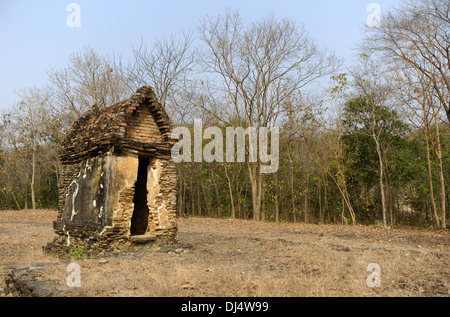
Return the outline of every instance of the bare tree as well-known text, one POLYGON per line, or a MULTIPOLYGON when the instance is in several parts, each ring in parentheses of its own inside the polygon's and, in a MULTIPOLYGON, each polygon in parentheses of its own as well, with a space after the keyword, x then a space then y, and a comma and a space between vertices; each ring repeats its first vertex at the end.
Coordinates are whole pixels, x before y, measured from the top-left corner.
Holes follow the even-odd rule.
MULTIPOLYGON (((207 17, 200 23, 199 30, 201 39, 206 46, 206 51, 201 56, 201 61, 206 70, 212 74, 211 81, 217 81, 216 89, 226 94, 228 107, 233 109, 233 117, 238 118, 239 124, 256 127, 273 127, 280 112, 280 104, 295 92, 303 88, 316 79, 331 73, 337 69, 339 63, 332 54, 328 56, 316 46, 308 35, 304 27, 286 19, 278 20, 273 16, 259 20, 248 26, 244 25, 238 12, 227 11, 225 15, 220 15, 216 18, 207 17)), ((262 210, 263 176, 259 171, 261 164, 257 162, 248 162, 248 170, 251 183, 254 220, 260 220, 265 219, 262 210)), ((202 105, 209 113, 217 113, 216 109, 202 105)), ((227 123, 229 119, 217 116, 220 120, 227 123)))
POLYGON ((440 228, 440 220, 437 208, 434 190, 433 178, 432 176, 433 170, 430 151, 434 151, 439 161, 439 171, 441 175, 442 159, 442 152, 440 139, 439 120, 439 115, 440 109, 436 109, 436 104, 439 104, 434 98, 430 83, 424 74, 416 69, 407 65, 399 64, 395 72, 390 72, 387 74, 390 78, 390 82, 396 95, 400 102, 408 111, 403 112, 413 126, 423 132, 425 141, 425 147, 427 163, 430 198, 433 214, 437 227, 440 228), (436 129, 434 134, 432 130, 433 120, 436 129))
MULTIPOLYGON (((8 143, 6 147, 18 153, 22 153, 26 156, 20 157, 7 156, 7 163, 12 170, 16 171, 16 167, 22 165, 19 161, 24 159, 26 167, 20 172, 26 175, 23 178, 27 180, 27 186, 30 190, 32 208, 36 210, 36 201, 35 186, 37 158, 37 151, 38 147, 45 138, 48 132, 49 116, 48 107, 50 97, 47 90, 34 88, 21 90, 18 94, 20 101, 15 107, 11 109, 8 115, 8 120, 4 122, 4 126, 7 137, 8 143)), ((25 201, 27 195, 25 193, 25 201)))
POLYGON ((376 28, 366 28, 367 35, 362 46, 363 51, 380 55, 393 72, 401 72, 406 69, 414 71, 422 86, 420 90, 429 97, 423 100, 432 111, 435 121, 437 135, 435 148, 439 163, 441 191, 441 207, 442 219, 441 226, 445 229, 446 207, 445 180, 442 162, 442 154, 439 135, 439 112, 444 111, 450 123, 450 23, 450 3, 446 0, 404 0, 403 5, 394 11, 386 13, 382 19, 380 27, 376 28))
POLYGON ((450 86, 450 3, 446 0, 404 0, 401 7, 391 12, 387 12, 382 19, 380 27, 376 28, 366 27, 367 34, 362 46, 363 51, 374 53, 380 53, 387 65, 391 64, 394 67, 398 67, 399 63, 405 64, 421 73, 428 80, 433 91, 446 114, 448 120, 450 123, 450 99, 449 94, 450 86))
POLYGON ((121 101, 128 95, 129 90, 120 76, 120 71, 114 67, 113 63, 111 58, 101 56, 92 49, 88 47, 82 52, 73 54, 67 67, 59 70, 54 69, 48 72, 48 77, 52 94, 54 101, 53 107, 55 113, 58 113, 60 117, 66 117, 68 125, 76 119, 82 116, 85 111, 95 105, 99 108, 105 107, 121 101))
POLYGON ((335 82, 335 86, 330 89, 329 92, 331 98, 330 102, 335 103, 335 107, 332 107, 327 119, 321 118, 321 124, 324 128, 322 132, 322 143, 325 145, 323 150, 309 156, 316 164, 323 173, 328 175, 333 181, 342 197, 342 223, 345 223, 344 211, 346 206, 349 212, 353 225, 356 225, 356 217, 354 209, 352 205, 347 183, 348 171, 347 165, 345 161, 345 150, 343 136, 345 132, 344 125, 344 116, 343 105, 348 96, 349 83, 346 74, 333 75, 331 79, 335 82), (324 122, 325 120, 331 122, 331 124, 324 122))
POLYGON ((286 153, 289 164, 290 189, 292 198, 292 206, 295 223, 296 219, 296 200, 298 192, 295 188, 294 174, 295 170, 294 166, 294 162, 301 162, 303 178, 303 191, 300 193, 303 198, 303 203, 304 219, 305 223, 309 222, 311 207, 310 201, 311 189, 311 180, 313 173, 313 165, 310 157, 316 148, 321 125, 318 119, 322 113, 323 106, 322 101, 319 96, 307 95, 298 96, 294 94, 283 105, 283 133, 285 140, 286 153))
POLYGON ((389 128, 390 121, 383 117, 383 109, 391 109, 395 107, 392 91, 392 89, 379 65, 372 59, 363 55, 359 65, 350 69, 350 73, 353 79, 354 86, 359 94, 367 98, 368 105, 369 107, 366 118, 361 118, 357 121, 364 122, 367 126, 367 130, 363 133, 367 133, 375 142, 378 159, 380 193, 382 209, 383 225, 387 228, 387 212, 388 204, 386 196, 389 192, 388 184, 386 179, 387 175, 387 162, 386 158, 388 153, 391 141, 387 141, 384 136, 389 128))
POLYGON ((166 108, 175 122, 183 122, 185 117, 192 107, 190 101, 192 97, 191 95, 195 89, 191 87, 192 83, 187 75, 192 75, 196 62, 192 36, 184 34, 180 37, 172 35, 167 38, 160 38, 149 48, 141 41, 138 47, 133 47, 132 50, 134 60, 124 67, 120 58, 115 61, 115 65, 119 72, 124 84, 133 92, 140 87, 146 85, 151 86, 154 90, 160 101, 166 108))

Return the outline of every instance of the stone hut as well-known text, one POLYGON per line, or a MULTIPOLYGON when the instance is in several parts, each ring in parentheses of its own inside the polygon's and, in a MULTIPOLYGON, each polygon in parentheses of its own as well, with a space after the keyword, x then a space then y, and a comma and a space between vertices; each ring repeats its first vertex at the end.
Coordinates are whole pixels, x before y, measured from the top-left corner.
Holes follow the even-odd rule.
POLYGON ((128 99, 117 104, 101 109, 94 106, 77 121, 69 129, 62 143, 60 158, 62 165, 62 176, 59 189, 59 213, 53 225, 56 234, 53 240, 43 249, 50 250, 68 251, 78 247, 84 247, 87 252, 102 253, 150 243, 169 244, 176 242, 176 175, 174 163, 171 159, 171 149, 175 142, 171 137, 172 127, 171 121, 150 87, 142 87, 128 99))

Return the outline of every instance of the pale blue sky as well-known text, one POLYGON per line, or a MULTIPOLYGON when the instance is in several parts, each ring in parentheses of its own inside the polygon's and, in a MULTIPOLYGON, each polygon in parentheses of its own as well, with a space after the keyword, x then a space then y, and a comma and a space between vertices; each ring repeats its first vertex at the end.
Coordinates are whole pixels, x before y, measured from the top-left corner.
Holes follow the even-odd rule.
POLYGON ((131 0, 124 1, 112 0, 107 1, 99 0, 0 0, 0 110, 15 104, 16 98, 14 91, 29 87, 41 87, 46 81, 46 71, 53 67, 58 68, 66 66, 71 54, 82 51, 88 45, 101 54, 109 54, 122 55, 125 59, 130 53, 132 44, 138 44, 142 38, 149 47, 155 38, 175 33, 193 31, 195 36, 199 20, 208 14, 214 16, 224 12, 226 8, 239 10, 245 22, 250 22, 273 13, 277 18, 287 18, 303 24, 317 43, 334 51, 350 64, 354 55, 353 49, 362 36, 362 27, 370 13, 366 9, 370 3, 378 3, 382 13, 399 4, 401 0, 318 0, 314 1, 300 0, 227 0, 192 0, 188 1, 174 0, 145 1, 131 0), (69 28, 66 23, 67 16, 71 13, 66 11, 67 5, 73 2, 79 4, 81 11, 81 28, 69 28))

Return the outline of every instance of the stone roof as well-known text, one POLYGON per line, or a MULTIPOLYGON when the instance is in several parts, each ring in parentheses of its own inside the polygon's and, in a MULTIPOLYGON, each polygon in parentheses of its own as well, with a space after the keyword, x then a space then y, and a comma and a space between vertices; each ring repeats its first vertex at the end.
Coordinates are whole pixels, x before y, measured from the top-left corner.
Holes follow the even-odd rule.
POLYGON ((158 101, 151 87, 145 86, 139 89, 128 99, 111 106, 98 109, 95 105, 89 110, 71 126, 61 144, 60 158, 63 163, 80 161, 86 158, 93 157, 112 150, 116 153, 131 153, 148 156, 155 155, 170 155, 170 149, 174 143, 171 138, 172 124, 164 108, 158 101))

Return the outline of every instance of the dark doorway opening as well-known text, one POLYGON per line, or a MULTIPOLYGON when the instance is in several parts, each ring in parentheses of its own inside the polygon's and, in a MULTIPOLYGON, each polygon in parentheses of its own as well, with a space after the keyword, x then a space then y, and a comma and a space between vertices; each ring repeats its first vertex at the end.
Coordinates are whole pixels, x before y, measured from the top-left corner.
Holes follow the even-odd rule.
POLYGON ((134 208, 131 220, 131 226, 130 230, 132 235, 144 235, 148 227, 149 211, 147 203, 147 193, 148 195, 147 187, 148 169, 150 161, 149 157, 139 157, 138 170, 137 180, 135 184, 135 192, 133 201, 134 205, 134 208))

